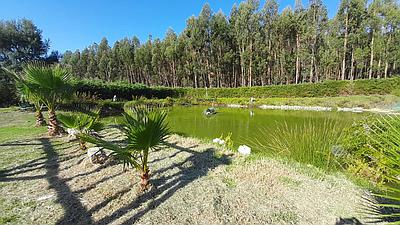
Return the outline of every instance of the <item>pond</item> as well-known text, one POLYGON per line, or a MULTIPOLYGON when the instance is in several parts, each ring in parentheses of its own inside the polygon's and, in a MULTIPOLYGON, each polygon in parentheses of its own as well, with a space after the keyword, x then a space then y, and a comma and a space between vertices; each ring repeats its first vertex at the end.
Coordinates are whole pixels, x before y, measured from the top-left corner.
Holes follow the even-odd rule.
POLYGON ((208 140, 219 137, 223 134, 224 136, 231 132, 234 143, 236 147, 242 144, 246 144, 254 148, 254 140, 261 140, 266 143, 271 137, 272 133, 280 127, 285 126, 289 128, 306 124, 304 123, 324 124, 327 120, 332 121, 340 128, 351 125, 355 119, 359 118, 366 114, 360 114, 345 112, 327 112, 305 111, 292 111, 274 110, 239 108, 224 108, 226 107, 217 108, 217 114, 210 116, 204 116, 203 111, 208 108, 205 106, 192 106, 190 107, 173 107, 169 112, 168 119, 173 131, 184 135, 196 137, 208 140))

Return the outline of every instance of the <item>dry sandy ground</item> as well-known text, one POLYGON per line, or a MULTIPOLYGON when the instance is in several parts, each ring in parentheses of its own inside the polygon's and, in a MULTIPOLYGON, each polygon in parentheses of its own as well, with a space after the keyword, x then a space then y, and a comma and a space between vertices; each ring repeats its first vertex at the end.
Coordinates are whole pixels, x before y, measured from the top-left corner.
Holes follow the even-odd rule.
MULTIPOLYGON (((0 157, 18 152, 26 154, 36 153, 35 157, 15 163, 0 171, 0 217, 12 224, 193 224, 347 224, 344 219, 354 217, 362 221, 360 209, 362 190, 341 176, 325 175, 290 165, 270 159, 251 161, 238 156, 226 154, 214 146, 195 139, 173 135, 168 140, 169 146, 150 154, 153 189, 142 195, 137 195, 138 175, 132 170, 123 171, 122 166, 112 161, 102 165, 93 165, 87 161, 85 153, 79 151, 77 142, 66 142, 66 138, 49 139, 45 137, 35 139, 3 143, 0 147, 0 157)), ((108 138, 117 140, 120 134, 116 129, 108 129, 108 138)))

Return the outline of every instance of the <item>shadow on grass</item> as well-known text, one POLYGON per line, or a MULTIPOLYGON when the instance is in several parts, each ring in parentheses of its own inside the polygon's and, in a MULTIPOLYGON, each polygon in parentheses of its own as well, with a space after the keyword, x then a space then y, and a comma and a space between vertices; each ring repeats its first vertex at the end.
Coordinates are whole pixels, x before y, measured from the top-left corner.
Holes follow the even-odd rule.
POLYGON ((381 223, 400 224, 400 209, 398 208, 386 206, 380 206, 380 204, 398 206, 400 205, 400 201, 397 201, 373 195, 363 196, 363 205, 362 209, 364 213, 368 215, 367 218, 369 223, 381 223))
POLYGON ((57 196, 56 202, 62 205, 64 209, 64 213, 63 218, 59 219, 56 224, 93 224, 91 217, 76 195, 72 193, 70 188, 65 181, 62 180, 58 175, 60 166, 58 162, 59 156, 50 142, 48 138, 41 138, 40 141, 42 143, 43 149, 46 154, 46 160, 45 164, 47 169, 45 176, 48 182, 50 187, 56 191, 57 196))
MULTIPOLYGON (((176 149, 179 152, 186 152, 191 155, 182 162, 172 164, 171 166, 153 172, 152 175, 166 171, 178 167, 180 171, 168 177, 161 177, 157 179, 152 179, 151 182, 154 186, 154 188, 147 192, 139 196, 129 204, 116 210, 112 214, 108 215, 97 222, 96 224, 108 224, 126 215, 129 218, 120 224, 126 224, 125 225, 134 223, 150 211, 154 209, 167 200, 177 191, 195 180, 207 175, 208 171, 220 165, 226 165, 231 162, 228 156, 223 156, 217 159, 214 155, 214 149, 207 149, 202 152, 195 151, 189 148, 181 147, 175 144, 169 144, 169 147, 176 149), (133 215, 127 215, 147 202, 149 202, 145 208, 135 212, 133 215), (189 167, 185 165, 190 165, 189 167)), ((127 193, 130 190, 123 190, 104 201, 90 210, 91 214, 99 210, 113 200, 127 193)))
POLYGON ((340 218, 336 221, 335 225, 362 225, 364 224, 360 222, 357 218, 353 217, 351 218, 340 218))
POLYGON ((84 207, 79 196, 93 189, 98 185, 123 174, 123 172, 110 176, 105 177, 84 188, 73 192, 67 182, 83 176, 99 172, 105 167, 101 166, 92 171, 80 173, 69 177, 60 177, 60 163, 79 156, 70 156, 66 155, 60 158, 62 154, 57 153, 64 146, 53 145, 49 138, 39 138, 33 145, 42 145, 43 156, 20 165, 0 171, 0 182, 9 182, 27 180, 46 179, 49 184, 49 188, 55 190, 56 194, 56 198, 55 202, 59 204, 63 207, 64 211, 63 217, 58 220, 56 224, 108 224, 124 216, 125 224, 131 224, 135 222, 151 210, 156 208, 171 197, 177 191, 197 179, 207 175, 208 171, 220 165, 225 165, 231 163, 228 156, 215 157, 214 150, 210 148, 203 151, 197 151, 193 150, 197 145, 186 148, 179 146, 175 143, 168 144, 169 147, 176 150, 169 156, 153 160, 151 164, 158 163, 164 160, 169 160, 182 153, 189 155, 181 161, 173 163, 168 166, 152 172, 153 179, 150 180, 154 188, 143 194, 137 197, 131 202, 109 213, 98 221, 93 221, 92 215, 101 210, 114 200, 121 197, 137 187, 133 186, 124 189, 94 206, 89 210, 84 207), (45 170, 45 174, 41 173, 37 175, 23 175, 36 170, 45 170), (170 174, 163 176, 160 174, 176 168, 180 170, 174 174, 170 174), (141 205, 148 202, 147 207, 138 209, 141 205))

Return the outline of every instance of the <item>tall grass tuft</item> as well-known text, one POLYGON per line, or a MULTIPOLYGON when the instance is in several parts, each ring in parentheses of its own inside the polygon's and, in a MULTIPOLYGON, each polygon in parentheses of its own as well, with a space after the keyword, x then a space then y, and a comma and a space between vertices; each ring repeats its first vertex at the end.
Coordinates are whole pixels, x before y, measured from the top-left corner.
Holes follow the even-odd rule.
POLYGON ((274 130, 268 129, 268 128, 261 130, 264 137, 269 137, 262 140, 259 139, 255 141, 257 148, 263 151, 267 151, 275 156, 284 158, 302 163, 311 165, 329 171, 336 170, 339 166, 339 162, 344 153, 340 146, 338 144, 340 140, 344 126, 343 124, 336 120, 328 119, 320 120, 310 119, 300 124, 289 126, 286 122, 277 126, 278 128, 274 130))

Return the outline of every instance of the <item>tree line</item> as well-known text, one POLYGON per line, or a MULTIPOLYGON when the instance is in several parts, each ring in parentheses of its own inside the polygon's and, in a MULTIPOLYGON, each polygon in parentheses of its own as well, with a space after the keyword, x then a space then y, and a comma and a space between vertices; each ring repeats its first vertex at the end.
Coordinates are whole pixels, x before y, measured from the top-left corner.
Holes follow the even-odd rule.
POLYGON ((400 13, 399 4, 394 0, 374 0, 370 3, 365 0, 342 0, 338 11, 332 19, 328 19, 326 7, 321 0, 310 0, 307 7, 302 6, 301 0, 296 0, 294 8, 288 7, 279 13, 276 0, 267 0, 263 6, 256 0, 247 0, 232 8, 229 17, 221 11, 214 13, 208 4, 204 5, 199 15, 190 17, 183 32, 177 35, 171 28, 167 31, 164 39, 149 39, 142 44, 137 37, 121 39, 111 47, 105 37, 99 44, 94 44, 80 51, 66 51, 61 62, 70 68, 76 76, 90 79, 96 78, 108 81, 124 80, 133 83, 142 83, 148 85, 207 87, 233 87, 278 84, 295 84, 309 82, 317 82, 330 79, 341 80, 367 79, 393 76, 399 72, 400 48, 400 13))

